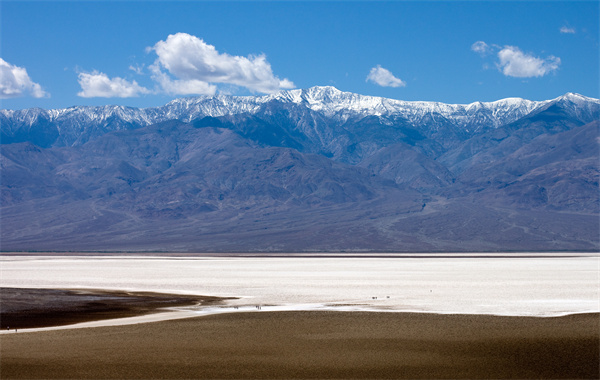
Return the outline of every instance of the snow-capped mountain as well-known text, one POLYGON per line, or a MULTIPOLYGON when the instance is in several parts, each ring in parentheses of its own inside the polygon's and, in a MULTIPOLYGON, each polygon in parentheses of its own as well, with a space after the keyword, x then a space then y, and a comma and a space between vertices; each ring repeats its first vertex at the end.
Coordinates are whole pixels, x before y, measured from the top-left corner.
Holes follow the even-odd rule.
POLYGON ((459 105, 428 102, 408 102, 343 92, 331 87, 316 87, 261 96, 221 96, 177 99, 161 107, 141 109, 115 106, 56 109, 0 110, 1 136, 0 164, 1 240, 3 250, 122 250, 211 251, 421 251, 576 250, 597 251, 600 247, 599 137, 600 100, 569 93, 552 100, 537 102, 515 98, 459 105))
POLYGON ((429 129, 438 130, 441 123, 450 125, 463 133, 470 134, 509 123, 549 104, 561 100, 574 102, 578 109, 598 109, 598 100, 575 94, 567 94, 557 99, 544 101, 533 101, 517 98, 504 99, 493 102, 477 102, 463 105, 434 102, 410 102, 343 92, 333 87, 313 87, 308 89, 286 91, 264 96, 231 96, 221 95, 209 97, 205 96, 176 99, 161 107, 143 109, 119 106, 85 107, 72 107, 64 109, 46 110, 36 108, 20 110, 0 110, 0 120, 3 143, 26 141, 34 134, 45 136, 45 141, 35 141, 44 146, 67 146, 78 145, 111 130, 133 129, 172 119, 188 122, 205 117, 218 117, 245 114, 254 115, 260 113, 267 104, 281 104, 306 109, 339 123, 352 119, 376 116, 385 124, 392 124, 399 118, 421 131, 429 129))
POLYGON ((512 98, 486 103, 478 102, 464 105, 460 104, 448 104, 437 102, 413 101, 403 101, 379 97, 367 96, 340 91, 333 87, 326 87, 314 87, 304 90, 293 90, 280 93, 271 97, 264 97, 266 101, 270 98, 304 105, 314 111, 320 112, 329 117, 337 116, 342 117, 349 115, 392 117, 401 117, 416 125, 427 117, 455 120, 458 126, 466 127, 472 124, 482 124, 488 122, 495 126, 511 122, 550 101, 536 102, 518 98, 512 98))

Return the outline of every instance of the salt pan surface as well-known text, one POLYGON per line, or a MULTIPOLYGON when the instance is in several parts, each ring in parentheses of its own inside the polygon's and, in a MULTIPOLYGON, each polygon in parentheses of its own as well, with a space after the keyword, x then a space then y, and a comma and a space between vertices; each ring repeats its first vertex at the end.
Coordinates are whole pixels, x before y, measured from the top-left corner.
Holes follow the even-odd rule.
POLYGON ((0 259, 0 285, 4 287, 102 289, 182 293, 239 298, 230 301, 222 308, 187 310, 200 314, 251 310, 260 304, 263 310, 305 310, 320 309, 398 311, 536 316, 555 316, 573 313, 600 312, 600 257, 592 255, 577 257, 464 257, 416 258, 378 257, 343 258, 333 257, 197 257, 193 258, 88 256, 24 256, 2 255, 0 259))

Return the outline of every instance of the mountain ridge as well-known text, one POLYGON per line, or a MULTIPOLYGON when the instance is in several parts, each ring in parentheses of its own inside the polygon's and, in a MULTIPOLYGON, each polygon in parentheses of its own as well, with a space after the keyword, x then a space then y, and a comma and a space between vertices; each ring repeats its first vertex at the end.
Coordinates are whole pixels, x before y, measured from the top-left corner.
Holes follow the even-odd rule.
POLYGON ((46 110, 39 108, 19 110, 0 110, 0 122, 2 126, 2 139, 5 143, 25 141, 19 134, 26 135, 36 123, 44 126, 49 124, 55 127, 57 138, 61 141, 60 136, 66 135, 58 145, 65 146, 86 142, 68 135, 78 134, 77 126, 82 124, 95 126, 106 131, 136 128, 172 119, 188 122, 198 118, 209 116, 214 117, 247 113, 252 114, 258 112, 264 104, 274 101, 278 101, 301 105, 330 117, 340 113, 346 113, 341 118, 348 117, 348 113, 364 116, 397 116, 405 118, 414 124, 420 123, 429 115, 436 115, 447 118, 464 118, 457 123, 460 128, 464 128, 476 117, 482 118, 477 125, 486 124, 495 127, 515 120, 520 117, 552 102, 571 98, 593 103, 600 104, 599 100, 572 93, 568 93, 555 99, 543 101, 534 101, 518 98, 508 98, 490 102, 475 102, 468 104, 447 104, 438 102, 404 101, 379 97, 365 96, 348 92, 342 92, 331 86, 316 86, 308 89, 281 91, 273 95, 257 96, 234 96, 224 95, 183 98, 176 99, 160 107, 142 108, 119 106, 75 106, 62 109, 46 110))
MULTIPOLYGON (((159 108, 146 109, 145 119, 137 118, 139 109, 116 106, 97 107, 99 114, 85 115, 86 107, 48 113, 61 120, 60 126, 43 116, 28 127, 2 124, 2 143, 0 151, 1 250, 85 250, 215 252, 240 251, 365 251, 376 252, 517 251, 600 250, 599 133, 600 101, 571 93, 540 103, 511 98, 490 104, 448 105, 437 107, 430 102, 408 116, 400 112, 403 102, 342 92, 329 86, 263 96, 238 98, 225 96, 179 99, 159 108), (208 117, 205 110, 220 111, 208 117), (232 113, 223 111, 234 103, 232 113)), ((24 110, 23 122, 47 113, 42 110, 24 110)))

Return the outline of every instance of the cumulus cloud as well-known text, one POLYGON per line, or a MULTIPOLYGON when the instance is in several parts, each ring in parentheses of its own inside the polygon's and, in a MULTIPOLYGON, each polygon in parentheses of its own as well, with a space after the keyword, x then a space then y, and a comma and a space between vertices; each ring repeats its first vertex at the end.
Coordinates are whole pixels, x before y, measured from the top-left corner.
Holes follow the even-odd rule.
POLYGON ((252 55, 247 57, 230 55, 225 53, 219 53, 214 46, 208 44, 198 37, 184 33, 179 33, 168 36, 166 40, 157 42, 153 47, 147 49, 154 52, 159 56, 151 68, 154 78, 165 91, 175 94, 213 94, 216 88, 210 83, 220 83, 244 87, 254 92, 272 93, 282 89, 289 89, 294 88, 294 84, 288 79, 280 79, 274 75, 271 67, 264 54, 252 55))
POLYGON ((13 65, 0 58, 0 98, 6 99, 7 98, 22 97, 20 96, 30 95, 36 98, 49 97, 49 94, 43 90, 39 84, 32 81, 24 68, 13 65))
POLYGON ((78 75, 78 81, 81 87, 82 91, 77 94, 78 96, 87 98, 94 97, 122 97, 120 98, 136 97, 142 94, 150 93, 151 91, 141 86, 135 81, 130 82, 120 77, 110 78, 105 74, 97 71, 90 72, 92 73, 80 72, 78 75))
POLYGON ((567 26, 562 26, 560 29, 560 33, 567 34, 574 34, 576 33, 575 29, 567 26))
POLYGON ((366 79, 367 82, 370 81, 380 86, 387 87, 402 87, 406 86, 406 83, 400 79, 396 77, 388 70, 384 68, 379 65, 371 69, 366 79))
MULTIPOLYGON (((542 77, 557 70, 561 63, 561 58, 550 55, 544 59, 533 55, 524 53, 517 46, 506 46, 502 47, 494 44, 489 45, 483 41, 477 41, 471 46, 471 50, 479 54, 482 58, 491 53, 495 54, 499 60, 495 64, 499 71, 506 76, 522 78, 537 77, 542 77)), ((490 68, 490 61, 484 63, 484 69, 490 68)))
POLYGON ((160 66, 157 63, 149 66, 149 68, 152 73, 152 78, 160 87, 166 93, 174 95, 207 95, 211 96, 215 94, 217 89, 216 85, 211 85, 210 83, 196 79, 173 79, 166 73, 161 70, 160 66))
POLYGON ((482 56, 486 55, 490 50, 491 48, 483 41, 477 41, 471 45, 471 50, 481 55, 482 56))
POLYGON ((532 77, 541 77, 557 70, 561 62, 560 58, 554 56, 550 56, 544 59, 523 53, 518 47, 510 46, 506 46, 498 52, 498 60, 499 58, 498 68, 503 74, 507 76, 523 78, 532 77))

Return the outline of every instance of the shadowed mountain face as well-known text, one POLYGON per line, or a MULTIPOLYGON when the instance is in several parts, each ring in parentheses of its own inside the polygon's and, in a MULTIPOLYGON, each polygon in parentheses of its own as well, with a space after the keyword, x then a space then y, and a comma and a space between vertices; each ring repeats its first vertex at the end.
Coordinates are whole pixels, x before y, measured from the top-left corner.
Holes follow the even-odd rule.
POLYGON ((462 106, 420 102, 410 103, 340 92, 333 88, 318 87, 262 97, 226 97, 179 99, 155 110, 117 107, 76 107, 65 110, 0 111, 2 146, 1 154, 2 250, 97 250, 214 252, 237 251, 412 251, 599 250, 599 100, 571 94, 544 103, 513 99, 462 106))

